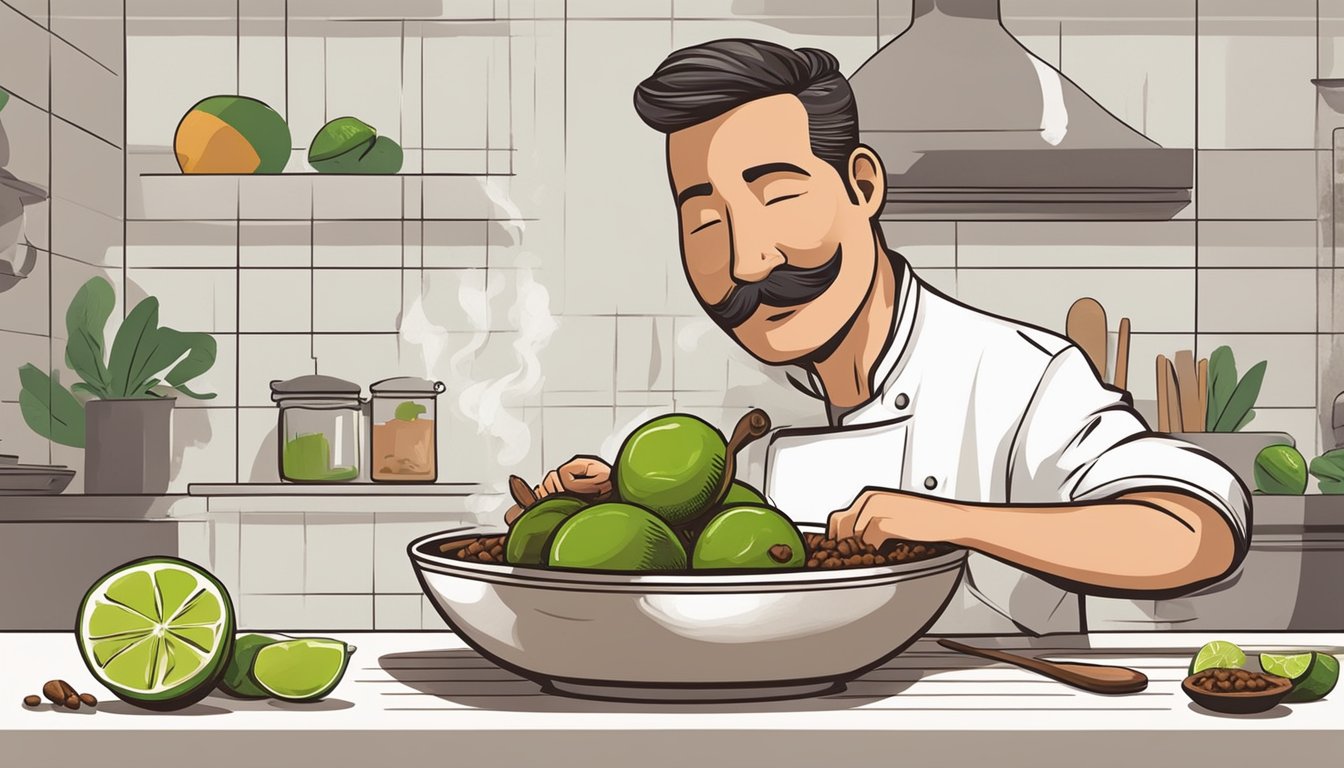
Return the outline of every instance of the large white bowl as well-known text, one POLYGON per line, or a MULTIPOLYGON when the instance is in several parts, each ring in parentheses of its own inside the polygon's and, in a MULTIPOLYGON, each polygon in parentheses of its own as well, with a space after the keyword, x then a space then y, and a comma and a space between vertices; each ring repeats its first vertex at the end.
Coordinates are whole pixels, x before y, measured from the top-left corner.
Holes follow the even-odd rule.
MULTIPOLYGON (((896 655, 923 634, 945 608, 961 577, 966 552, 960 550, 915 563, 861 568, 724 575, 622 575, 492 565, 452 559, 439 554, 440 544, 461 537, 502 534, 502 530, 467 525, 414 540, 407 549, 422 586, 446 622, 472 647, 504 668, 541 683, 547 690, 574 695, 631 700, 744 700, 812 695, 833 689, 896 655)), ((803 525, 802 529, 820 531, 823 527, 803 525)))

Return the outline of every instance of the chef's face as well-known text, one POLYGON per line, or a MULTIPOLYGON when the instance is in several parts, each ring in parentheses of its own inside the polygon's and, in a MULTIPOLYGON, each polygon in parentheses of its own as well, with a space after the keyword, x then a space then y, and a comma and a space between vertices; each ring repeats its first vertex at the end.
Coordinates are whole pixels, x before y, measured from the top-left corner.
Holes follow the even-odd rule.
POLYGON ((766 363, 783 364, 811 359, 849 326, 869 293, 876 267, 877 249, 872 220, 880 208, 884 192, 880 162, 868 148, 859 146, 849 158, 847 178, 811 151, 807 112, 798 97, 787 94, 753 100, 716 118, 670 134, 667 145, 670 181, 677 204, 683 267, 703 308, 750 353, 766 363))

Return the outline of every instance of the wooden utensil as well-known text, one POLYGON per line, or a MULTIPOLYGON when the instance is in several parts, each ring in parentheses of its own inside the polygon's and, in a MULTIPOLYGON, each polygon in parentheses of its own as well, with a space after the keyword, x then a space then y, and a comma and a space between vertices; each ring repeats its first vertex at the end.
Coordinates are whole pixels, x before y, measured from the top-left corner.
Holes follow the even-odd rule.
MULTIPOLYGON (((736 454, 752 442, 763 436, 770 430, 771 423, 767 413, 757 407, 740 418, 726 444, 725 469, 718 496, 725 494, 736 475, 736 454)), ((510 525, 530 506, 539 501, 530 484, 518 475, 510 475, 509 480, 510 493, 515 503, 505 514, 505 523, 510 525)))
POLYGON ((1200 360, 1198 364, 1197 384, 1198 390, 1198 420, 1201 432, 1206 431, 1210 425, 1207 424, 1208 388, 1208 358, 1200 360))
POLYGON ((1155 361, 1156 369, 1156 392, 1158 423, 1158 432, 1171 433, 1170 413, 1167 400, 1168 400, 1169 375, 1170 367, 1166 357, 1162 354, 1158 354, 1155 361))
POLYGON ((1198 376, 1192 350, 1181 350, 1175 354, 1175 369, 1178 395, 1180 399, 1181 430, 1185 432, 1203 432, 1202 421, 1199 417, 1198 376))
POLYGON ((1106 381, 1107 323, 1104 308, 1094 299, 1086 297, 1078 299, 1070 308, 1066 320, 1066 335, 1086 354, 1102 381, 1106 381))
POLYGON ((1127 377, 1128 371, 1131 325, 1130 319, 1126 317, 1121 319, 1117 339, 1115 365, 1113 377, 1113 385, 1119 389, 1127 391, 1127 377))
POLYGON ((1071 686, 1096 693, 1109 694, 1133 693, 1143 691, 1148 686, 1148 678, 1142 673, 1128 667, 1068 662, 1056 662, 1022 656, 997 650, 978 648, 947 639, 939 639, 939 645, 969 655, 1002 662, 1032 671, 1071 686))
POLYGON ((1178 386, 1178 376, 1172 359, 1167 359, 1167 389, 1166 394, 1168 410, 1168 418, 1173 431, 1183 431, 1183 414, 1181 410, 1181 403, 1178 386))

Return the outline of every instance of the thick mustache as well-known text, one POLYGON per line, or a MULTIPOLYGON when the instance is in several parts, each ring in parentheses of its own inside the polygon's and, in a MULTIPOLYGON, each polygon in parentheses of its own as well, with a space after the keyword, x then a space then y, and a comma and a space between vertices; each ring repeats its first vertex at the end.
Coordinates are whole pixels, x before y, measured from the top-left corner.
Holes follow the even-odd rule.
POLYGON ((704 307, 709 315, 722 327, 729 329, 736 328, 748 320, 762 304, 774 307, 791 307, 809 303, 823 294, 839 275, 841 248, 837 247, 834 255, 819 267, 801 268, 785 264, 777 267, 761 281, 737 285, 722 302, 704 307))

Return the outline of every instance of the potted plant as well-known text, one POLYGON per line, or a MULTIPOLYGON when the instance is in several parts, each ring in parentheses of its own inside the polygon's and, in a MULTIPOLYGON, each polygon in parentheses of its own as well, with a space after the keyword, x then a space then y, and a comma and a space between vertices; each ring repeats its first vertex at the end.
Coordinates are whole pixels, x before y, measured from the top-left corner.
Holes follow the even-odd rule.
POLYGON ((1199 446, 1212 454, 1234 471, 1250 489, 1256 487, 1255 469, 1257 456, 1265 448, 1272 445, 1295 445, 1292 436, 1281 432, 1242 431, 1255 417, 1254 406, 1260 393, 1267 366, 1265 361, 1258 362, 1243 375, 1239 376, 1235 356, 1228 346, 1220 346, 1209 356, 1207 364, 1207 382, 1203 393, 1207 402, 1203 420, 1204 430, 1174 433, 1181 439, 1199 446))
POLYGON ((182 332, 158 325, 159 302, 154 296, 142 300, 127 314, 105 357, 105 327, 116 301, 111 283, 97 276, 84 284, 73 298, 67 312, 66 365, 82 378, 67 389, 60 383, 58 371, 48 375, 30 363, 20 368, 20 408, 27 425, 39 434, 57 443, 85 449, 85 491, 118 494, 161 493, 167 490, 171 463, 170 420, 175 392, 197 399, 211 399, 215 394, 193 392, 186 383, 213 367, 217 344, 210 334, 182 332))

